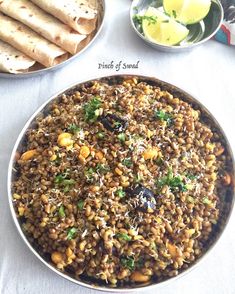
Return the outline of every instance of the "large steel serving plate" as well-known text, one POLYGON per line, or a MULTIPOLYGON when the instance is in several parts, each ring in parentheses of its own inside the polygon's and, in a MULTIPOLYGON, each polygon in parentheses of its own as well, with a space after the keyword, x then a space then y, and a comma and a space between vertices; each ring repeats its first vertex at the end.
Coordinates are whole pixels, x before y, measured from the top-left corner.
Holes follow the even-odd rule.
POLYGON ((37 70, 33 70, 25 73, 14 74, 10 73, 6 73, 0 72, 0 78, 23 78, 35 76, 43 74, 57 69, 71 62, 76 58, 82 54, 96 39, 99 35, 101 31, 104 24, 104 22, 106 10, 105 0, 97 0, 97 7, 98 11, 97 26, 94 32, 90 33, 93 34, 92 38, 88 44, 80 51, 76 54, 71 56, 66 60, 58 64, 48 68, 44 68, 44 67, 37 70))
POLYGON ((178 276, 171 278, 159 283, 143 284, 138 285, 113 288, 101 282, 100 283, 85 277, 81 278, 81 280, 77 280, 68 274, 63 273, 54 267, 51 262, 37 252, 37 250, 32 246, 21 228, 21 224, 16 215, 13 202, 11 188, 12 181, 14 180, 14 170, 15 156, 17 152, 21 152, 27 130, 34 127, 35 118, 47 111, 49 105, 52 103, 57 101, 63 93, 68 94, 79 88, 83 85, 89 86, 92 82, 92 80, 74 85, 58 93, 52 97, 35 112, 28 121, 19 135, 12 152, 8 172, 8 191, 9 203, 13 219, 20 235, 29 248, 37 257, 41 261, 49 268, 61 276, 72 282, 85 287, 104 291, 115 292, 125 292, 136 291, 140 289, 144 289, 153 287, 157 287, 175 279, 180 277, 194 268, 212 248, 219 239, 227 224, 234 204, 234 174, 235 168, 233 156, 229 143, 223 131, 216 120, 208 110, 197 100, 189 94, 182 90, 170 84, 157 79, 143 76, 119 75, 115 76, 111 76, 98 79, 96 80, 107 82, 113 84, 117 83, 125 79, 136 77, 139 81, 144 81, 152 85, 158 86, 183 100, 192 104, 194 108, 200 110, 204 122, 209 122, 220 136, 223 143, 226 148, 227 155, 231 158, 230 167, 231 174, 233 175, 233 185, 230 186, 224 195, 219 195, 221 203, 219 221, 214 227, 211 237, 206 246, 203 255, 190 265, 188 269, 181 271, 178 276))

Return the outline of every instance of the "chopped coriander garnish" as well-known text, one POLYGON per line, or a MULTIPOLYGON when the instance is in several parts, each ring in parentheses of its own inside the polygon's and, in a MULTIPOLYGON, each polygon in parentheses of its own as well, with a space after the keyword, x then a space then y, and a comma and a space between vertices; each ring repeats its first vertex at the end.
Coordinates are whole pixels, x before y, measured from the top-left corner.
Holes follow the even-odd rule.
POLYGON ((175 10, 172 10, 172 15, 173 13, 174 18, 177 18, 177 14, 175 10))
POLYGON ((125 133, 121 133, 117 135, 117 139, 118 138, 120 142, 125 142, 125 133))
POLYGON ((155 16, 150 16, 142 15, 144 16, 140 15, 136 14, 135 16, 134 14, 133 20, 141 25, 142 25, 143 20, 144 20, 148 21, 148 25, 152 24, 156 24, 157 22, 157 17, 155 16))
POLYGON ((164 110, 157 110, 159 111, 155 111, 154 116, 156 118, 160 120, 161 121, 166 121, 168 126, 172 124, 173 120, 172 115, 163 111, 164 110))
POLYGON ((98 97, 93 97, 89 102, 84 105, 83 109, 85 113, 85 120, 88 122, 92 123, 96 121, 99 115, 97 111, 100 107, 101 106, 101 102, 98 97))
POLYGON ((117 196, 121 198, 125 197, 126 193, 125 190, 124 192, 122 188, 118 189, 116 192, 117 196))
POLYGON ((122 164, 126 166, 126 167, 130 167, 134 164, 133 163, 130 157, 129 158, 125 158, 122 162, 122 164))
POLYGON ((94 180, 95 171, 94 168, 89 168, 85 170, 84 173, 84 174, 86 178, 87 182, 93 182, 94 180))
POLYGON ((128 257, 121 257, 120 261, 122 266, 126 268, 127 268, 132 271, 133 269, 134 271, 135 266, 135 262, 133 257, 126 256, 128 257))
POLYGON ((65 173, 59 174, 55 177, 54 181, 56 184, 60 184, 63 183, 64 179, 67 179, 65 178, 69 175, 68 174, 66 171, 65 173))
POLYGON ((73 228, 68 229, 67 234, 67 240, 70 240, 74 239, 76 232, 77 234, 77 229, 73 227, 73 228))
POLYGON ((98 173, 104 174, 110 171, 110 169, 108 165, 98 163, 96 167, 95 166, 95 171, 100 172, 98 173))
POLYGON ((204 205, 205 204, 210 205, 212 204, 211 200, 208 199, 208 197, 204 197, 202 201, 204 205))
POLYGON ((84 200, 80 199, 77 204, 77 206, 79 210, 83 210, 84 206, 84 200))
POLYGON ((58 212, 60 217, 63 218, 67 215, 65 215, 64 207, 62 204, 59 208, 59 211, 58 212))
POLYGON ((156 182, 157 187, 160 188, 161 188, 166 185, 169 186, 172 191, 179 191, 184 192, 188 190, 186 184, 185 184, 180 176, 174 176, 171 169, 170 168, 166 176, 165 176, 160 179, 156 182))
POLYGON ((117 236, 117 238, 125 241, 131 241, 132 239, 130 236, 124 233, 119 233, 115 236, 117 236))
POLYGON ((106 135, 102 132, 98 132, 97 135, 98 140, 99 139, 103 139, 105 136, 106 135))
POLYGON ((74 134, 79 133, 77 132, 81 131, 81 128, 79 127, 75 124, 70 124, 68 127, 68 131, 73 133, 74 134))
POLYGON ((186 176, 189 180, 193 180, 197 179, 197 176, 196 175, 188 174, 186 176))
POLYGON ((55 184, 59 185, 59 186, 64 188, 64 192, 68 192, 75 183, 75 180, 71 179, 68 178, 68 174, 66 171, 65 173, 59 174, 56 176, 54 180, 55 184))

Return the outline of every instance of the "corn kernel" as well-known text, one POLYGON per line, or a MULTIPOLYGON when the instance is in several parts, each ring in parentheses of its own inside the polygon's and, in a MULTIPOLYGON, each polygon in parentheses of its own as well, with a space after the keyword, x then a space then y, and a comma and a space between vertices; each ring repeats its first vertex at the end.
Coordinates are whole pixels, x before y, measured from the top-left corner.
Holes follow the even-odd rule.
POLYGON ((90 148, 87 146, 82 146, 80 150, 80 156, 81 156, 86 159, 90 154, 90 148))
POLYGON ((157 158, 159 155, 159 149, 155 147, 151 148, 148 148, 148 149, 144 151, 143 156, 143 157, 145 160, 149 160, 149 159, 151 160, 157 158))

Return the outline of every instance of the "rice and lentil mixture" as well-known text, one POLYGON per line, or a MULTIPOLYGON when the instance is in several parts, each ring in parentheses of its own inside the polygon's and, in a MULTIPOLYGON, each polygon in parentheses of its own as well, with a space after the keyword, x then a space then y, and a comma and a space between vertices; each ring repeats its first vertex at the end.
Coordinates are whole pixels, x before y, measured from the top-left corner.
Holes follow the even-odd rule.
POLYGON ((214 226, 218 222, 220 204, 219 191, 231 185, 231 174, 225 170, 227 161, 226 152, 218 134, 207 124, 202 121, 200 111, 193 108, 190 104, 155 86, 135 78, 114 84, 103 81, 96 81, 63 95, 51 104, 48 111, 36 118, 36 126, 28 130, 23 149, 18 156, 14 168, 17 175, 12 187, 15 210, 22 223, 22 228, 35 248, 44 256, 48 256, 53 264, 60 270, 68 273, 79 279, 84 276, 104 281, 112 285, 122 285, 141 282, 160 281, 178 274, 200 256, 214 226))

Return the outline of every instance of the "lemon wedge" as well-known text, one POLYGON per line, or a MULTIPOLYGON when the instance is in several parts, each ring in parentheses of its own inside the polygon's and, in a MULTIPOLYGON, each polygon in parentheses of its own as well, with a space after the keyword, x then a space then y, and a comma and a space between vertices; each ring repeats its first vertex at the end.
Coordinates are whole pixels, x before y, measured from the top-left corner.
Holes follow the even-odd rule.
POLYGON ((163 0, 163 6, 166 13, 173 17, 180 22, 187 25, 196 23, 202 20, 209 13, 211 4, 211 0, 173 0, 175 1, 169 0, 163 0))
POLYGON ((154 43, 157 43, 163 45, 176 45, 186 38, 189 32, 189 30, 183 25, 179 23, 174 19, 169 17, 165 13, 158 9, 153 7, 149 7, 146 12, 142 22, 143 33, 147 39, 154 43))

